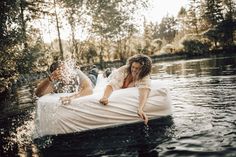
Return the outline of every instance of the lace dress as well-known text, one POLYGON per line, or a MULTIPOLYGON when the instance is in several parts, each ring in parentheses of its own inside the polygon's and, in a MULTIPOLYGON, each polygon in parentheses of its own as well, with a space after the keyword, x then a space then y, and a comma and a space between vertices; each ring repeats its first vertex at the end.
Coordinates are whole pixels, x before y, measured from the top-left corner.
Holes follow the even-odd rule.
MULTIPOLYGON (((128 66, 126 65, 125 65, 121 67, 112 72, 113 73, 109 76, 108 81, 108 85, 110 85, 113 89, 114 90, 121 89, 124 81, 128 74, 127 70, 128 66)), ((140 80, 138 80, 134 82, 134 86, 138 88, 149 88, 150 90, 151 82, 150 75, 147 76, 140 80)))

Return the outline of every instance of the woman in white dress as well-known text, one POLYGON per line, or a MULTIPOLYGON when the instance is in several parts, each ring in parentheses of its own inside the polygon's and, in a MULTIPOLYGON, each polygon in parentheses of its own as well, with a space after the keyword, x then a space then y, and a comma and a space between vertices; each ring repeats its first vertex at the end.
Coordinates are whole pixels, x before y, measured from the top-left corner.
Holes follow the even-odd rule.
POLYGON ((148 122, 148 118, 143 110, 144 107, 147 101, 148 96, 150 91, 151 81, 150 76, 152 64, 151 58, 147 56, 142 54, 138 54, 133 56, 128 59, 127 64, 119 68, 112 73, 109 78, 109 82, 105 89, 104 93, 102 97, 99 101, 102 104, 107 105, 109 102, 109 98, 113 91, 115 90, 127 88, 132 87, 137 87, 139 90, 139 104, 137 110, 138 115, 143 119, 145 124, 149 123, 148 122))

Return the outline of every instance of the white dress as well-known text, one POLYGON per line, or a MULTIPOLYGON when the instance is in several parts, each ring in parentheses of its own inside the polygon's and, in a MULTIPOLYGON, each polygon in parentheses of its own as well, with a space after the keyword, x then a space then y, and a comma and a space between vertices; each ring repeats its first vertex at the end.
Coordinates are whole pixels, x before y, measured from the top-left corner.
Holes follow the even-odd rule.
MULTIPOLYGON (((113 72, 112 73, 109 77, 108 79, 109 83, 108 84, 112 86, 113 90, 116 90, 121 88, 125 79, 126 78, 128 74, 127 69, 127 65, 125 65, 117 69, 113 72)), ((134 82, 135 87, 140 88, 148 88, 150 89, 151 84, 151 80, 149 75, 145 77, 142 79, 134 82)))

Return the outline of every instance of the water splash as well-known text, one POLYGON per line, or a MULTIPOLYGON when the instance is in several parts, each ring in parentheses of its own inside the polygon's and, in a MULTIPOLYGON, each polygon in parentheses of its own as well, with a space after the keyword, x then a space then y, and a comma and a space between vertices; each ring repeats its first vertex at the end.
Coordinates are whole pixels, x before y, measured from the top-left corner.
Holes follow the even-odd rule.
POLYGON ((149 133, 150 129, 148 125, 144 125, 144 135, 147 139, 149 137, 149 133))
POLYGON ((78 69, 76 65, 76 61, 71 59, 67 59, 69 60, 61 61, 60 62, 60 69, 61 75, 62 77, 60 81, 56 81, 54 84, 54 86, 56 90, 56 92, 61 93, 65 93, 78 92, 79 90, 80 85, 80 81, 78 75, 78 69))
POLYGON ((64 60, 66 61, 62 61, 61 64, 61 69, 63 81, 67 82, 67 83, 71 81, 77 73, 76 72, 76 62, 73 60, 64 60))

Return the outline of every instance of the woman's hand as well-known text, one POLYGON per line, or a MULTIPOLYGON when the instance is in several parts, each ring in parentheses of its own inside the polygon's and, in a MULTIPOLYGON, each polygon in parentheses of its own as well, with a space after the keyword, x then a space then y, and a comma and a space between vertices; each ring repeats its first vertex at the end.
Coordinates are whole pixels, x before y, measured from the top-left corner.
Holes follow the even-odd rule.
POLYGON ((108 104, 108 98, 104 97, 102 97, 99 101, 101 104, 106 105, 108 104))
POLYGON ((61 97, 60 100, 63 105, 69 105, 71 102, 71 97, 67 96, 63 97, 61 97))
POLYGON ((137 112, 139 117, 143 119, 144 120, 144 124, 147 125, 148 121, 148 118, 146 114, 143 110, 139 108, 137 112))
POLYGON ((112 85, 107 85, 105 89, 104 93, 102 97, 99 101, 101 104, 106 105, 107 105, 109 101, 108 100, 109 97, 113 91, 112 87, 110 86, 112 85))

